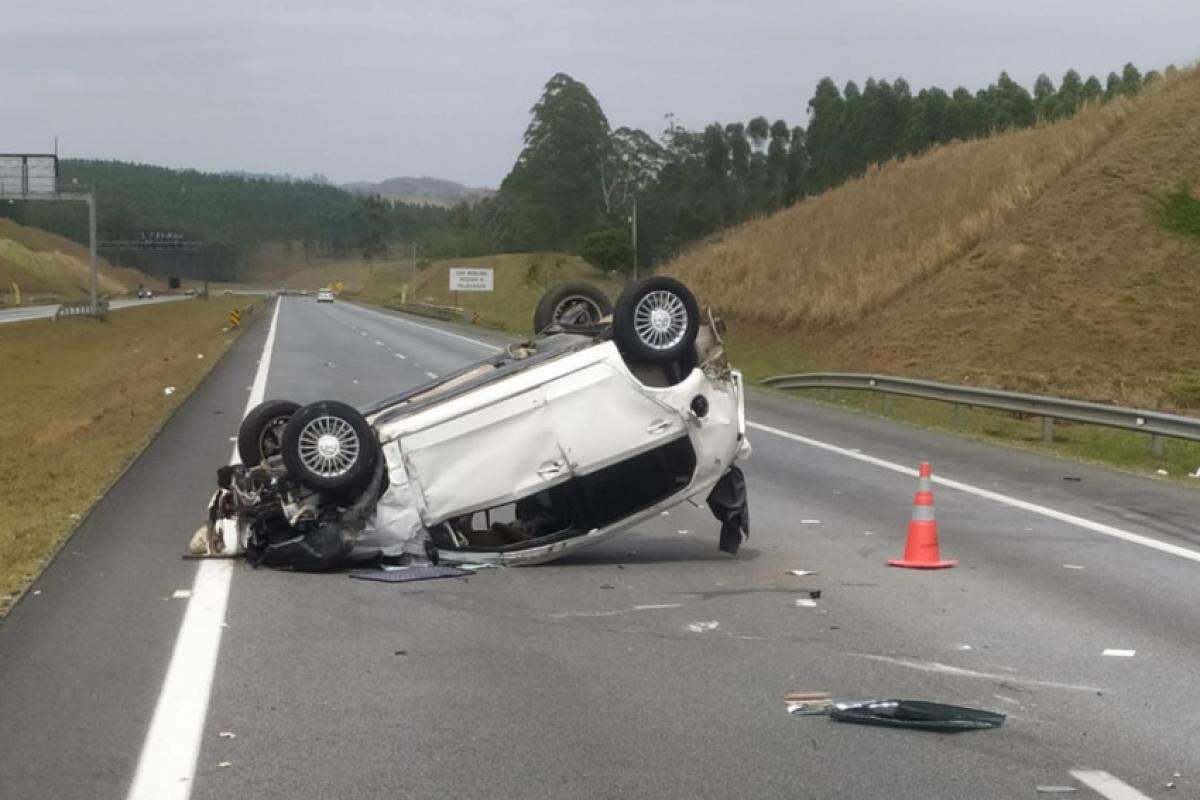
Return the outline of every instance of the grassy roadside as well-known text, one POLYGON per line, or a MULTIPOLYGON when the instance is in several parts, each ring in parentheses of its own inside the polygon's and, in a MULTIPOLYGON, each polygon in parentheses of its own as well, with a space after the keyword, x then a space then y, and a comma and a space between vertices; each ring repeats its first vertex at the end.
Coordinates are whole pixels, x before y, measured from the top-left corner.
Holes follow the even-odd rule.
POLYGON ((752 338, 738 338, 736 329, 729 337, 730 358, 746 375, 747 383, 759 391, 819 405, 825 405, 880 417, 915 427, 949 433, 980 441, 1175 481, 1200 490, 1200 479, 1187 477, 1200 467, 1200 443, 1165 438, 1162 458, 1152 455, 1149 435, 1091 425, 1055 421, 1055 443, 1041 443, 1041 419, 997 410, 963 408, 956 412, 953 404, 896 396, 885 402, 882 393, 848 390, 814 390, 792 391, 773 390, 756 385, 761 379, 774 375, 822 370, 793 355, 788 348, 772 347, 752 338))
POLYGON ((246 297, 154 305, 123 310, 102 322, 86 319, 23 322, 0 326, 0 374, 4 377, 0 399, 0 471, 6 523, 0 529, 0 617, 4 614, 46 565, 79 522, 227 350, 238 334, 223 331, 231 306, 248 304, 246 297))

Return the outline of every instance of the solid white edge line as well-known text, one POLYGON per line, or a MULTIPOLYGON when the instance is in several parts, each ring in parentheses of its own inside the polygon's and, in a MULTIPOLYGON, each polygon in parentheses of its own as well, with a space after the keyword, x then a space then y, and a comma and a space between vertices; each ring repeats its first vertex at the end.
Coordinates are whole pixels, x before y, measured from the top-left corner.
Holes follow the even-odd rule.
POLYGON ((496 345, 432 326, 416 322, 400 316, 385 314, 358 304, 351 304, 347 306, 385 319, 435 332, 449 337, 456 338, 495 351, 500 351, 505 348, 496 345))
POLYGON ((1109 773, 1101 770, 1077 769, 1069 771, 1071 775, 1097 793, 1110 800, 1151 800, 1151 798, 1125 783, 1109 773))
MULTIPOLYGON (((1200 563, 1200 552, 1060 511, 954 480, 933 476, 933 482, 954 489, 1012 507, 1038 514, 1071 525, 1200 563)), ((823 442, 759 423, 748 421, 747 427, 761 431, 910 476, 917 476, 917 470, 879 458, 823 442)))
MULTIPOLYGON (((189 600, 127 798, 131 800, 188 800, 192 790, 217 660, 234 563, 226 559, 201 560, 197 570, 189 600)), ((281 301, 277 301, 257 371, 246 406, 245 413, 263 400, 271 360, 281 301)), ((236 445, 230 463, 238 463, 236 445)))

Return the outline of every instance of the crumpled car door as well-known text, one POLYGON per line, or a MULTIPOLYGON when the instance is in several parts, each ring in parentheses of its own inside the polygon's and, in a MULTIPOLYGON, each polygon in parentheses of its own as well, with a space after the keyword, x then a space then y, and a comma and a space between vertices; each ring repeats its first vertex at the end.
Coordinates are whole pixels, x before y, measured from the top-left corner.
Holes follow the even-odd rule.
POLYGON ((558 440, 573 474, 586 474, 666 443, 685 434, 684 421, 674 409, 653 399, 629 377, 608 363, 599 362, 556 379, 545 387, 546 397, 558 440))
POLYGON ((425 523, 431 524, 456 515, 512 502, 569 478, 569 471, 558 443, 543 388, 539 387, 401 436, 400 444, 409 477, 422 494, 425 504, 425 523))

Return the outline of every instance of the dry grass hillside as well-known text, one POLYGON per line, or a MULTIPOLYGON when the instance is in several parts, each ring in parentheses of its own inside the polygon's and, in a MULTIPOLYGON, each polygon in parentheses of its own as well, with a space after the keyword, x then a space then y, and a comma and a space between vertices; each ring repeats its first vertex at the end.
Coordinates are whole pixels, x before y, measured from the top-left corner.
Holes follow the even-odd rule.
POLYGON ((1155 207, 1165 194, 1200 178, 1200 70, 1189 70, 1156 85, 1135 99, 1088 109, 1069 121, 980 141, 947 145, 910 161, 889 164, 841 188, 726 233, 722 239, 681 257, 668 269, 688 281, 736 323, 764 370, 827 368, 921 376, 1180 410, 1200 410, 1200 331, 1195 312, 1200 300, 1200 247, 1159 227, 1155 207))
MULTIPOLYGON (((24 302, 36 296, 53 296, 61 300, 83 298, 90 290, 91 277, 87 249, 74 242, 50 233, 0 218, 0 304, 15 303, 14 284, 18 287, 24 302)), ((136 290, 140 283, 158 289, 163 289, 161 282, 133 269, 115 268, 101 258, 100 262, 99 289, 103 294, 125 294, 136 290)))

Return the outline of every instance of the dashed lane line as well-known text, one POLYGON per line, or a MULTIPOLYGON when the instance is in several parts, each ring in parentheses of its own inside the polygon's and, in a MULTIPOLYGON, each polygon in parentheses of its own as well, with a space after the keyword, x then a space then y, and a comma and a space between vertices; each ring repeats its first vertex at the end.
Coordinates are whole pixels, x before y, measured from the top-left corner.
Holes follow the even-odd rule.
POLYGON ((1109 773, 1101 770, 1078 769, 1069 771, 1071 775, 1108 800, 1152 800, 1148 796, 1118 779, 1109 773))

